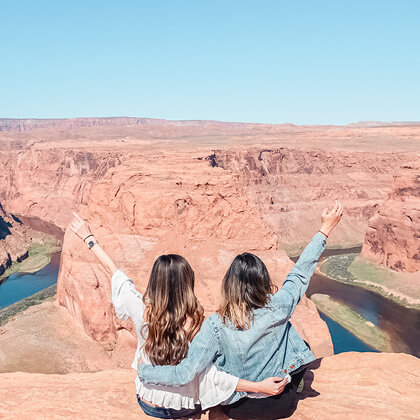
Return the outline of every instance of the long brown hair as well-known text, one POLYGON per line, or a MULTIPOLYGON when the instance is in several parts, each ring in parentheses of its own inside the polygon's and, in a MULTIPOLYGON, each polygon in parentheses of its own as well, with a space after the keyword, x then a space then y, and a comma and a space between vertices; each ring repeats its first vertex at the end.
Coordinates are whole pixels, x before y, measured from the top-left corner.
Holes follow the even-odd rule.
POLYGON ((153 365, 176 365, 187 356, 189 344, 199 330, 204 319, 204 310, 194 294, 194 287, 195 277, 194 272, 188 262, 181 256, 174 254, 170 254, 157 257, 151 272, 148 285, 143 298, 146 307, 145 318, 147 333, 144 346, 144 350, 153 365))
POLYGON ((248 329, 253 319, 253 309, 262 308, 268 303, 269 295, 276 292, 278 288, 271 281, 267 268, 261 259, 255 255, 250 253, 244 253, 236 256, 224 277, 222 284, 221 304, 218 311, 224 323, 228 325, 229 319, 237 329, 248 329))

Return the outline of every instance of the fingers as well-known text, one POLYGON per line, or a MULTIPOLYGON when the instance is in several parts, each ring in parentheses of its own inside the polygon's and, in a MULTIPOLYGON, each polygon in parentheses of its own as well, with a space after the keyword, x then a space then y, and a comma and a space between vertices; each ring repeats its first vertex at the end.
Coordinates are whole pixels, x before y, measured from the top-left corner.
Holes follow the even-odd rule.
POLYGON ((84 222, 82 218, 76 213, 73 211, 72 213, 77 221, 81 222, 82 223, 84 222))
POLYGON ((81 225, 74 221, 73 221, 70 226, 71 230, 76 233, 77 233, 81 226, 81 225))
POLYGON ((343 212, 343 208, 344 208, 342 204, 343 203, 339 203, 339 205, 336 211, 336 213, 340 218, 343 212))
POLYGON ((330 207, 325 208, 322 214, 323 217, 325 217, 329 215, 339 215, 341 216, 343 212, 343 207, 342 203, 337 200, 335 200, 335 202, 334 207, 333 205, 330 211, 329 208, 330 207))
POLYGON ((275 395, 277 395, 283 392, 286 385, 285 384, 281 384, 283 385, 277 387, 275 391, 275 395))

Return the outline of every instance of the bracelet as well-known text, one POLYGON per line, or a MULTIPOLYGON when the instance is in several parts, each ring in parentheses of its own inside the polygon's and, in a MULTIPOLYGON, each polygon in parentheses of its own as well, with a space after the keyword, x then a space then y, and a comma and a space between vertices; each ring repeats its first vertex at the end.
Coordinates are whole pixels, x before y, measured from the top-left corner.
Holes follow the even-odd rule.
POLYGON ((87 241, 85 240, 91 236, 93 236, 93 234, 90 234, 83 239, 85 241, 87 241))
POLYGON ((321 231, 321 230, 317 231, 322 234, 327 238, 328 238, 328 235, 321 231))

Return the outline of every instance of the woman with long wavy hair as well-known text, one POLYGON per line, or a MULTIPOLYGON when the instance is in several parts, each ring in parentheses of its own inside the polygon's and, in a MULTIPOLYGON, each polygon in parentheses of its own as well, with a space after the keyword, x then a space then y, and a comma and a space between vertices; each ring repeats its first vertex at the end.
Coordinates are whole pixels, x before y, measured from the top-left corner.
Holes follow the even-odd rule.
MULTIPOLYGON (((137 370, 139 360, 151 365, 177 365, 187 356, 190 343, 198 332, 204 320, 203 309, 194 293, 194 272, 188 262, 181 256, 173 254, 163 255, 157 258, 153 265, 147 287, 143 297, 132 281, 114 262, 98 243, 87 224, 75 213, 70 228, 83 240, 99 261, 111 274, 112 301, 117 315, 120 319, 131 319, 135 327, 138 341, 136 352, 132 367, 137 370)), ((276 395, 283 390, 287 382, 281 378, 270 378, 257 382, 246 381, 217 369, 211 361, 187 383, 176 387, 142 383, 136 376, 136 386, 138 403, 146 414, 160 418, 175 418, 188 417, 199 413, 208 408, 222 403, 230 398, 235 391, 276 395)))
POLYGON ((291 381, 279 395, 262 399, 248 398, 242 392, 237 392, 223 405, 225 413, 232 419, 275 419, 288 417, 293 411, 306 365, 315 359, 307 344, 301 338, 291 324, 289 320, 296 306, 304 294, 324 249, 328 235, 340 221, 343 213, 343 206, 337 202, 334 207, 325 209, 321 216, 321 227, 302 253, 294 267, 288 275, 279 291, 273 286, 267 269, 262 260, 253 254, 246 252, 237 256, 228 269, 222 282, 222 301, 218 313, 213 314, 204 321, 199 332, 190 344, 188 355, 177 366, 152 366, 143 364, 138 367, 139 377, 143 382, 174 386, 179 386, 187 383, 212 360, 220 370, 253 381, 258 381, 273 375, 285 378, 290 377, 291 381))

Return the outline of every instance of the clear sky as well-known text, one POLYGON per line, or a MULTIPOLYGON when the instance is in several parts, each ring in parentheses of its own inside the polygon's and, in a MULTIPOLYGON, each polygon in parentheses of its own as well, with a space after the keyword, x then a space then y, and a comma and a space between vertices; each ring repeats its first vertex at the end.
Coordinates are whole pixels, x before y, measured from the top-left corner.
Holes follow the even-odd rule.
POLYGON ((399 121, 420 120, 420 0, 347 1, 299 0, 165 0, 134 1, 124 0, 67 0, 0 0, 0 118, 52 118, 86 116, 130 116, 175 119, 206 119, 276 123, 289 122, 300 124, 339 124, 363 120, 399 121))

